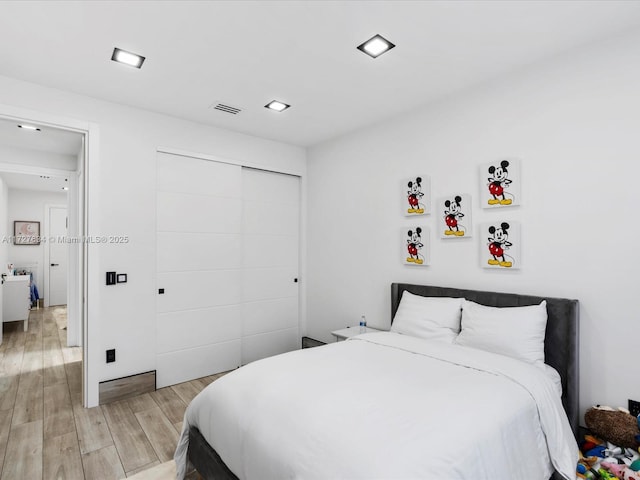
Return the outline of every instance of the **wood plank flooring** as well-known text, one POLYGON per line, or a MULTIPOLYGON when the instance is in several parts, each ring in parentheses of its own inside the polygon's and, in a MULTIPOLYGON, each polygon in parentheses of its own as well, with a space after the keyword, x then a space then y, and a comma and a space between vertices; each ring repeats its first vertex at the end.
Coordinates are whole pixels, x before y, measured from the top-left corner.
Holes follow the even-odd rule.
POLYGON ((112 480, 126 478, 161 465, 172 459, 177 442, 186 406, 196 394, 221 375, 214 375, 90 409, 83 409, 81 399, 81 348, 66 348, 66 307, 51 307, 31 311, 27 333, 23 331, 22 322, 10 322, 3 325, 3 343, 0 347, 0 480, 30 479, 83 480, 112 480))

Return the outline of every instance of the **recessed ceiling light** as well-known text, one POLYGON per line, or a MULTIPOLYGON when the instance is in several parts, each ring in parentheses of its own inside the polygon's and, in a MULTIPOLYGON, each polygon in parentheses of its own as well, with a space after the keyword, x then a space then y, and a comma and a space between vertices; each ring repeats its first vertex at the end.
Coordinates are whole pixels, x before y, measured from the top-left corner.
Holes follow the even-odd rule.
POLYGON ((41 129, 37 127, 30 125, 22 124, 18 124, 17 126, 22 129, 33 131, 41 131, 41 129))
POLYGON ((63 189, 61 190, 65 190, 65 191, 69 190, 69 187, 65 186, 61 188, 63 189))
POLYGON ((376 35, 356 48, 367 54, 373 58, 377 57, 389 50, 395 47, 395 45, 379 35, 376 35))
POLYGON ((276 100, 274 100, 265 105, 265 108, 271 109, 276 111, 281 112, 291 107, 290 106, 290 105, 280 102, 276 100))
POLYGON ((122 50, 118 48, 114 48, 111 60, 131 66, 140 69, 145 60, 145 57, 129 52, 122 50))

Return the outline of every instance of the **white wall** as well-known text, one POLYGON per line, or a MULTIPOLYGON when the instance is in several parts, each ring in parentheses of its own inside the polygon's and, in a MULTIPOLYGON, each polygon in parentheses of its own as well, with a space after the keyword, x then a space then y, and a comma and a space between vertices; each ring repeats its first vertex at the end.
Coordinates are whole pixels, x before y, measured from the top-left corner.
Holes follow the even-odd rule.
MULTIPOLYGON (((13 236, 13 221, 40 221, 40 234, 44 235, 45 204, 67 205, 67 193, 61 193, 15 189, 9 189, 8 198, 8 228, 13 236)), ((46 243, 40 243, 40 245, 18 245, 10 244, 8 248, 8 262, 13 263, 16 268, 27 265, 38 264, 36 283, 40 296, 44 298, 44 259, 46 243)))
MULTIPOLYGON (((635 34, 568 54, 400 117, 312 148, 308 154, 308 335, 327 341, 331 339, 330 330, 354 324, 363 312, 372 326, 388 327, 390 322, 390 283, 396 281, 574 298, 581 300, 581 408, 598 403, 626 407, 627 398, 640 399, 637 358, 640 323, 636 310, 640 256, 638 249, 640 190, 637 134, 640 128, 640 55, 637 47, 640 35, 635 34), (433 198, 460 191, 471 193, 477 203, 478 165, 506 157, 523 159, 523 206, 503 210, 505 216, 522 222, 524 268, 519 271, 490 271, 479 267, 479 242, 486 243, 486 235, 478 231, 478 223, 494 219, 497 213, 474 206, 474 238, 461 241, 433 239, 431 267, 402 266, 399 232, 412 223, 402 215, 399 194, 400 179, 425 172, 432 176, 433 198)), ((434 229, 434 217, 425 222, 434 229)))
MULTIPOLYGON (((90 314, 89 320, 93 334, 100 342, 89 347, 97 350, 96 360, 99 380, 111 379, 155 369, 156 320, 155 315, 156 291, 155 196, 155 164, 157 147, 164 146, 236 160, 267 169, 281 170, 300 175, 306 175, 306 151, 301 148, 208 126, 193 123, 166 116, 32 84, 6 77, 0 77, 0 113, 2 104, 94 123, 99 129, 99 165, 92 164, 89 157, 88 177, 97 180, 95 187, 89 193, 89 228, 92 235, 128 235, 130 243, 95 245, 90 248, 90 263, 97 266, 100 274, 87 279, 94 285, 99 284, 98 296, 89 300, 98 309, 90 314), (105 286, 105 271, 115 271, 128 274, 128 283, 111 286, 105 286), (109 348, 117 349, 117 362, 106 365, 103 352, 109 348), (95 193, 98 197, 90 204, 95 193)), ((89 389, 97 389, 97 385, 89 385, 89 389)))

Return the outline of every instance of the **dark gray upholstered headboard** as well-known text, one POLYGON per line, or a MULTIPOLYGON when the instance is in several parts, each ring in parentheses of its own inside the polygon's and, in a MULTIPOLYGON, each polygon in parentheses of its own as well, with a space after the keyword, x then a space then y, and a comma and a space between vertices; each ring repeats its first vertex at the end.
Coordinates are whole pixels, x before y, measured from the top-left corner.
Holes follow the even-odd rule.
POLYGON ((577 300, 480 291, 453 288, 393 283, 391 287, 391 319, 395 316, 402 294, 405 290, 417 295, 436 297, 463 297, 471 301, 488 306, 501 307, 526 306, 539 304, 542 300, 546 300, 548 317, 545 340, 545 362, 556 369, 562 378, 563 395, 562 400, 571 426, 577 439, 579 420, 579 344, 579 305, 577 300))

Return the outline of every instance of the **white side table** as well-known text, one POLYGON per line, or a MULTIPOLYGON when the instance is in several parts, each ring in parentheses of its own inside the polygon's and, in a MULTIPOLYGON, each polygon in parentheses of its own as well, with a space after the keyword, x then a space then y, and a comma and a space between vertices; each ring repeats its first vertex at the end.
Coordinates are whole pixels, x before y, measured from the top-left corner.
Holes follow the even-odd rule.
POLYGON ((331 333, 335 338, 336 336, 336 341, 340 341, 349 338, 353 337, 362 333, 368 333, 382 331, 375 328, 370 327, 366 327, 361 331, 361 326, 354 326, 350 327, 333 331, 331 333))

